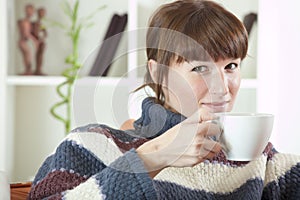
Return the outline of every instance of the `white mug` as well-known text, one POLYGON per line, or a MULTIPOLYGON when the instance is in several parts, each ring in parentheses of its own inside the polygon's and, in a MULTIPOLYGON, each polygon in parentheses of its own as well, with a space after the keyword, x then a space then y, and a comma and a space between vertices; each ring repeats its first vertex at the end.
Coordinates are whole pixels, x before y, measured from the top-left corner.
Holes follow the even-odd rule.
POLYGON ((219 137, 220 142, 224 147, 223 149, 225 153, 228 160, 243 161, 248 161, 253 160, 259 157, 263 152, 270 138, 272 132, 274 117, 272 114, 254 113, 218 113, 220 126, 221 124, 222 132, 220 138, 219 137))

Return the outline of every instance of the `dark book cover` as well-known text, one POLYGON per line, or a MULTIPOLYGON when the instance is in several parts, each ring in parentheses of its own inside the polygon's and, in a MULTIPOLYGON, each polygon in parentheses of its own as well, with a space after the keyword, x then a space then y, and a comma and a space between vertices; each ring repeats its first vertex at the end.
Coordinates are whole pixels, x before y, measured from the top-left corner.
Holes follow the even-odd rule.
POLYGON ((246 15, 243 20, 243 23, 247 31, 248 35, 250 35, 252 28, 254 24, 257 20, 257 14, 255 13, 250 13, 246 15))
POLYGON ((114 14, 112 18, 109 26, 105 35, 105 36, 98 53, 91 70, 89 74, 89 76, 106 76, 108 72, 116 52, 116 51, 121 39, 123 31, 124 31, 127 23, 127 14, 125 14, 121 16, 117 14, 114 14))

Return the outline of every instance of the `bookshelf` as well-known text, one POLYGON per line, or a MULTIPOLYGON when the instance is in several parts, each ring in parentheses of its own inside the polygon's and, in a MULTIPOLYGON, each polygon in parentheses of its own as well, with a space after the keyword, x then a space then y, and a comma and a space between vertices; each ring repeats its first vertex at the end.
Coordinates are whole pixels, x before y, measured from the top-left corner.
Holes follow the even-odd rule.
POLYGON ((55 86, 59 84, 65 80, 65 78, 61 76, 44 76, 46 77, 38 76, 9 76, 7 79, 7 85, 12 86, 55 86))
MULTIPOLYGON (((0 8, 5 17, 1 19, 1 28, 0 39, 1 46, 0 51, 0 82, 0 108, 1 112, 0 129, 0 168, 8 172, 11 181, 24 181, 30 179, 35 173, 44 159, 55 147, 64 136, 62 124, 50 115, 49 110, 52 105, 59 100, 54 90, 57 85, 65 80, 60 74, 65 66, 64 59, 70 49, 69 42, 60 30, 50 27, 46 27, 49 32, 45 57, 44 70, 47 76, 18 76, 22 71, 22 62, 16 43, 18 37, 15 24, 17 19, 23 16, 23 9, 26 4, 31 2, 38 7, 43 6, 47 8, 47 18, 64 19, 58 8, 60 0, 37 0, 33 1, 27 0, 0 0, 0 8)), ((82 4, 82 12, 87 14, 91 7, 106 4, 107 8, 95 17, 96 25, 92 28, 85 31, 81 41, 80 58, 86 66, 90 65, 96 54, 111 17, 113 13, 128 13, 127 34, 123 35, 120 45, 116 53, 117 57, 113 64, 107 77, 86 77, 88 69, 84 68, 80 72, 81 77, 76 83, 76 93, 74 99, 75 103, 73 127, 89 123, 100 122, 118 128, 122 122, 130 116, 127 101, 118 104, 115 99, 128 99, 130 92, 143 82, 145 59, 144 45, 140 43, 143 36, 138 30, 143 30, 147 25, 148 16, 160 5, 171 0, 132 0, 116 1, 104 0, 100 1, 90 0, 89 4, 82 4)), ((243 78, 240 95, 235 109, 241 111, 255 112, 258 98, 256 92, 258 85, 256 77, 256 39, 253 38, 253 53, 243 68, 243 78)), ((251 9, 257 10, 257 1, 247 0, 247 7, 245 2, 235 5, 238 1, 231 2, 218 0, 234 12, 237 10, 240 17, 251 9)))

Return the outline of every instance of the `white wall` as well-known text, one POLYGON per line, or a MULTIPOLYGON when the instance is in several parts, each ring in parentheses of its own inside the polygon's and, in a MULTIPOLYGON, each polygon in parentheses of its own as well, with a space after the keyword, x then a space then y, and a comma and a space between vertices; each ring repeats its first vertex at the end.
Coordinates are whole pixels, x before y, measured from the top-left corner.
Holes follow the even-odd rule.
MULTIPOLYGON (((5 79, 7 60, 7 51, 6 49, 7 45, 6 43, 7 39, 6 30, 2 30, 2 27, 5 27, 7 23, 6 20, 6 1, 4 0, 0 0, 0 11, 1 15, 0 22, 0 29, 1 27, 0 34, 0 85, 0 108, 5 108, 6 102, 6 92, 5 79)), ((1 110, 0 113, 0 170, 6 171, 7 169, 6 163, 2 161, 8 160, 7 159, 6 138, 7 136, 5 132, 6 122, 6 114, 5 110, 1 110)))
POLYGON ((261 76, 259 79, 259 94, 260 102, 258 106, 259 111, 275 113, 275 122, 272 140, 275 144, 276 148, 280 151, 300 154, 300 128, 299 124, 300 102, 299 84, 300 66, 298 62, 300 46, 300 39, 299 35, 300 31, 300 2, 297 0, 289 0, 285 1, 275 0, 260 0, 259 11, 259 33, 258 63, 261 76))
POLYGON ((6 29, 7 25, 7 12, 6 7, 7 5, 5 0, 0 0, 0 11, 1 15, 0 22, 0 170, 4 170, 9 179, 11 178, 12 169, 13 163, 12 156, 13 158, 13 130, 8 131, 8 128, 12 128, 12 122, 13 114, 7 112, 12 106, 13 99, 8 98, 8 92, 10 95, 12 91, 6 87, 6 74, 7 68, 6 68, 8 61, 8 54, 7 50, 8 48, 7 33, 6 29))

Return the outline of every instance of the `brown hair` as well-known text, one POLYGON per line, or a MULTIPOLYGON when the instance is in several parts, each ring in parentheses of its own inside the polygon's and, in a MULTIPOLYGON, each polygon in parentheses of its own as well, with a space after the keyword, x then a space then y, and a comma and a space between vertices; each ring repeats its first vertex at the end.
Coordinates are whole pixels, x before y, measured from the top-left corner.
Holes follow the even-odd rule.
MULTIPOLYGON (((182 0, 163 5, 155 11, 149 22, 149 27, 146 40, 147 50, 147 60, 153 59, 161 66, 168 66, 173 62, 181 63, 187 61, 206 59, 213 59, 216 63, 219 59, 234 58, 239 58, 244 59, 247 53, 248 43, 248 37, 247 32, 240 20, 234 15, 215 2, 207 0, 182 0)), ((165 100, 165 96, 162 89, 162 83, 163 79, 167 78, 168 67, 158 67, 156 85, 152 79, 148 67, 145 77, 145 83, 139 89, 149 86, 155 91, 157 103, 164 105, 165 100)))

